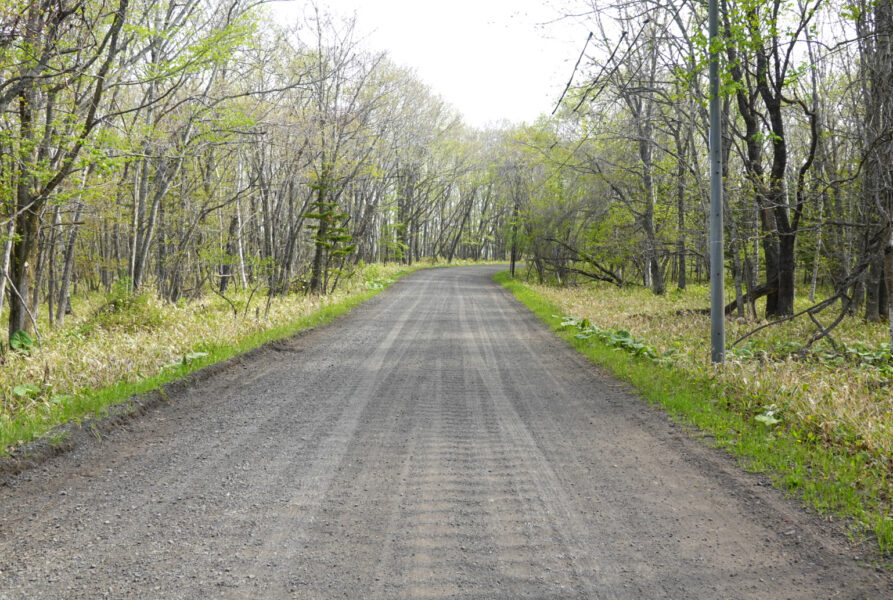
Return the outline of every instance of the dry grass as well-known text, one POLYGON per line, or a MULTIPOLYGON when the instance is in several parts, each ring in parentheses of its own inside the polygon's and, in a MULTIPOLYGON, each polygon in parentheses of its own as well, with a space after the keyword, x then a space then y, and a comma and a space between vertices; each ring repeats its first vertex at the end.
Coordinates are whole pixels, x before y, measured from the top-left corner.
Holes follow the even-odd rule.
MULTIPOLYGON (((888 354, 882 364, 867 364, 854 357, 833 359, 831 345, 820 344, 810 358, 799 358, 790 351, 816 331, 807 317, 765 329, 729 352, 726 364, 719 369, 710 364, 709 315, 688 312, 710 306, 707 287, 692 286, 685 292, 673 291, 660 298, 641 288, 618 288, 605 283, 569 288, 529 285, 538 293, 570 315, 588 319, 599 328, 628 331, 662 352, 675 351, 676 368, 723 382, 723 388, 734 390, 738 406, 753 415, 762 414, 774 403, 783 421, 794 433, 836 444, 842 443, 857 451, 863 449, 893 457, 893 366, 889 358, 889 331, 886 325, 869 325, 857 318, 847 318, 833 333, 835 340, 850 346, 888 354)), ((760 324, 728 318, 726 334, 728 345, 760 324)), ((809 304, 803 299, 798 302, 798 309, 809 304)))
POLYGON ((382 285, 405 267, 398 265, 369 265, 362 268, 339 290, 329 296, 315 297, 298 294, 274 298, 265 315, 266 299, 262 292, 254 297, 245 311, 249 293, 236 291, 231 298, 241 310, 235 318, 229 304, 219 297, 209 293, 199 300, 167 305, 147 293, 129 306, 115 310, 110 309, 108 296, 98 294, 85 298, 72 298, 74 313, 61 328, 51 329, 47 323, 40 323, 43 339, 39 347, 35 345, 28 353, 5 352, 0 365, 0 431, 18 420, 25 420, 51 412, 54 403, 63 403, 84 390, 102 388, 122 382, 133 382, 157 374, 166 367, 189 359, 190 355, 208 348, 237 345, 254 334, 286 325, 327 306, 382 285))

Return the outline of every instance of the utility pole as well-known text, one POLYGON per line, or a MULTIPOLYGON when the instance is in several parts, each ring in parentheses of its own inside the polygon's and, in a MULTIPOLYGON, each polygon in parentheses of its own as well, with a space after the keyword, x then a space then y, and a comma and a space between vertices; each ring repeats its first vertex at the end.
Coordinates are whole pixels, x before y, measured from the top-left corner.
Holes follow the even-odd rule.
POLYGON ((518 245, 517 241, 518 231, 518 227, 517 223, 519 211, 519 200, 517 195, 514 200, 513 207, 511 233, 512 238, 510 264, 510 273, 512 278, 514 278, 515 274, 516 263, 518 258, 518 245))
POLYGON ((710 278, 711 300, 711 358, 713 363, 719 364, 724 362, 725 353, 724 276, 723 223, 722 184, 722 146, 720 122, 721 110, 719 87, 719 65, 718 0, 709 0, 708 9, 709 51, 709 75, 710 117, 709 145, 711 181, 710 220, 710 278))

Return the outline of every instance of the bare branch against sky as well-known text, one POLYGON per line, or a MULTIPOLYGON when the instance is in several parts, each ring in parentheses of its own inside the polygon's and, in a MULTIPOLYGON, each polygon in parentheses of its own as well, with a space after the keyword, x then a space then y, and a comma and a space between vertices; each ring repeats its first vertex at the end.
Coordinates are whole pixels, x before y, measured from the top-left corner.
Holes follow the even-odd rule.
MULTIPOLYGON (((549 113, 557 100, 588 31, 586 27, 563 17, 563 12, 540 0, 457 0, 447 3, 431 3, 412 0, 329 0, 320 2, 321 7, 336 14, 348 16, 356 12, 358 28, 370 49, 387 51, 394 62, 411 68, 442 97, 462 113, 466 122, 475 127, 506 120, 512 122, 533 121, 540 115, 549 113)), ((284 2, 275 4, 274 10, 284 18, 296 18, 304 3, 284 2)))

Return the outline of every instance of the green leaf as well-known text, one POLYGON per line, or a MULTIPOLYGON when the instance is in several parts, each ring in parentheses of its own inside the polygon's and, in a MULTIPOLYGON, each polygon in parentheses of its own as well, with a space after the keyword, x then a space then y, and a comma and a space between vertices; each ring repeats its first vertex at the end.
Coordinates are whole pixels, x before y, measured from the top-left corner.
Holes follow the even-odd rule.
POLYGON ((13 394, 21 398, 31 397, 36 395, 40 392, 40 388, 33 384, 25 384, 23 385, 19 385, 14 387, 12 391, 13 394))
POLYGON ((10 348, 13 350, 26 352, 32 348, 34 344, 34 341, 26 331, 22 330, 18 330, 10 337, 9 344, 10 348))
POLYGON ((185 355, 184 358, 184 363, 194 361, 194 360, 208 356, 208 352, 193 352, 185 355))
POLYGON ((763 423, 769 426, 775 425, 781 422, 781 421, 770 414, 766 413, 767 414, 762 414, 755 416, 755 420, 763 423))

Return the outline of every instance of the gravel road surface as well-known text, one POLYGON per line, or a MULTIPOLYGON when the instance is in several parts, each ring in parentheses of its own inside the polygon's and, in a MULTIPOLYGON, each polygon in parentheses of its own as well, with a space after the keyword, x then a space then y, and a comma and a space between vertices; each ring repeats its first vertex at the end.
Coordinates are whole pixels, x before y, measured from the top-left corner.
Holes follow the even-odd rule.
POLYGON ((729 457, 701 443, 573 352, 491 279, 497 267, 471 267, 419 271, 333 324, 267 348, 230 366, 116 431, 7 480, 0 490, 0 599, 161 598, 538 599, 893 598, 891 574, 865 565, 866 557, 831 526, 767 485, 764 477, 742 472, 729 457))

